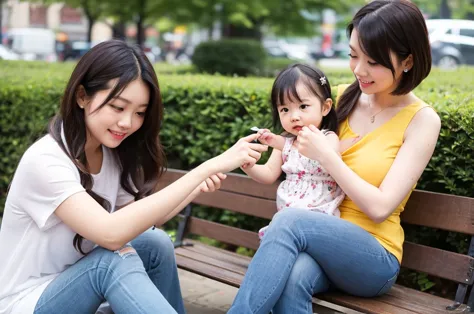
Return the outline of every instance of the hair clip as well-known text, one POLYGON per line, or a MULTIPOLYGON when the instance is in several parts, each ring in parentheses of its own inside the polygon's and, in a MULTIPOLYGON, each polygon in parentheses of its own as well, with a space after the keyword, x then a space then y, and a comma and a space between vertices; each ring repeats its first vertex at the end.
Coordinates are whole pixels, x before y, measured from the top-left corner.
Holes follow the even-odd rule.
POLYGON ((319 78, 321 85, 325 85, 327 83, 326 78, 324 75, 322 78, 321 76, 320 80, 319 78))

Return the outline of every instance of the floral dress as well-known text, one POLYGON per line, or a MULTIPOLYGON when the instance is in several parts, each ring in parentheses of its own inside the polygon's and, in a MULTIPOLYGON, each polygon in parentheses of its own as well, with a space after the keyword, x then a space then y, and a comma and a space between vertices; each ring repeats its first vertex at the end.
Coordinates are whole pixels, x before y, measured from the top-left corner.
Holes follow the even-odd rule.
MULTIPOLYGON (((338 208, 345 196, 343 192, 326 170, 322 167, 318 161, 310 159, 300 154, 293 144, 295 137, 287 138, 282 153, 282 157, 283 161, 282 170, 286 174, 286 178, 279 186, 277 192, 277 211, 287 208, 292 208, 305 209, 339 217, 340 213, 338 208)), ((261 228, 259 234, 260 240, 263 236, 268 226, 261 228)))

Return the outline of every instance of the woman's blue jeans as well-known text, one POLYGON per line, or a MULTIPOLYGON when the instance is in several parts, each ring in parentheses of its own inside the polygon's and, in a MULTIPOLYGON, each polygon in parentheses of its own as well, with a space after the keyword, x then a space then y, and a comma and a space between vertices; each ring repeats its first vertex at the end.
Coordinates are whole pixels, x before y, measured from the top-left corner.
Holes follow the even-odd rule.
POLYGON ((51 282, 41 296, 36 306, 34 314, 69 313, 95 313, 101 303, 107 300, 115 314, 128 313, 185 313, 179 282, 173 244, 168 235, 162 230, 156 229, 147 231, 131 242, 131 247, 127 246, 115 252, 98 247, 67 269, 51 282))
POLYGON ((396 280, 400 268, 398 260, 390 253, 369 233, 357 225, 336 217, 300 209, 285 209, 275 215, 256 253, 251 262, 242 284, 231 308, 228 313, 233 314, 244 314, 251 313, 268 314, 272 309, 274 314, 293 313, 291 314, 312 313, 312 295, 335 288, 356 296, 371 297, 383 294, 389 290, 396 280))

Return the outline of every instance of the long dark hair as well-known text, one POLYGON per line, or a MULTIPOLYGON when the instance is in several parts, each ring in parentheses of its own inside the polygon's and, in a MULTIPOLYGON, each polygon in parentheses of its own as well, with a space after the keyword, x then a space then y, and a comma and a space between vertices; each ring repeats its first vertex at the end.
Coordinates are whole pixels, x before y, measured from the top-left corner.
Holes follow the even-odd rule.
MULTIPOLYGON (((282 128, 279 116, 278 107, 280 104, 284 103, 285 99, 295 99, 300 102, 302 101, 296 90, 296 86, 298 82, 302 83, 320 100, 322 105, 328 98, 331 98, 331 89, 329 81, 323 72, 319 69, 303 64, 293 64, 282 70, 278 75, 273 85, 271 93, 272 115, 274 128, 278 129, 282 128), (323 78, 324 84, 321 83, 323 78)), ((337 133, 338 125, 338 121, 336 111, 333 106, 327 115, 323 117, 321 124, 321 129, 329 130, 337 133)))
MULTIPOLYGON (((109 84, 111 79, 118 79, 118 83, 114 87, 106 99, 100 106, 98 110, 124 90, 130 82, 140 78, 148 86, 150 93, 150 97, 143 124, 137 131, 125 139, 117 148, 113 149, 116 161, 121 169, 120 183, 124 190, 134 196, 136 201, 152 193, 163 170, 165 162, 165 155, 159 139, 159 132, 163 116, 163 107, 157 78, 152 66, 142 51, 138 47, 129 45, 124 42, 116 40, 111 40, 99 44, 86 53, 77 64, 65 89, 59 112, 49 124, 49 132, 76 166, 80 172, 81 183, 87 192, 107 211, 111 210, 109 202, 92 191, 93 179, 87 168, 88 163, 85 155, 86 129, 84 118, 84 113, 77 104, 76 95, 78 90, 82 85, 88 97, 92 97, 99 91, 110 88, 109 84), (67 147, 63 143, 60 130, 63 129, 67 147)), ((74 247, 83 254, 82 245, 83 237, 76 233, 73 242, 74 247)))
MULTIPOLYGON (((412 54, 413 58, 413 66, 411 70, 403 74, 402 79, 391 95, 404 95, 409 93, 427 77, 431 69, 431 53, 427 29, 423 15, 416 5, 406 0, 375 0, 361 8, 356 14, 347 28, 347 34, 349 38, 355 28, 358 32, 360 46, 364 53, 379 64, 391 70, 395 78, 395 70, 390 57, 390 52, 394 52, 400 62, 412 54)), ((343 122, 350 114, 357 103, 362 93, 357 80, 345 90, 339 101, 337 108, 339 123, 343 122)))

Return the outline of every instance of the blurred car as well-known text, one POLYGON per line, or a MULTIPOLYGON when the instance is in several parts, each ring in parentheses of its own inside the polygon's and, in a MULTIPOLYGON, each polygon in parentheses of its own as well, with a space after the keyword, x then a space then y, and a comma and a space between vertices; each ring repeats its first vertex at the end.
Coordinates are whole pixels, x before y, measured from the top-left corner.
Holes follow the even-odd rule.
POLYGON ((0 45, 0 60, 19 60, 20 58, 20 56, 3 45, 0 45))
POLYGON ((275 40, 263 40, 263 45, 267 53, 270 57, 281 58, 288 58, 288 56, 286 52, 281 48, 279 43, 275 40))
POLYGON ((310 61, 312 58, 310 54, 310 50, 313 45, 312 40, 308 38, 290 37, 292 38, 285 38, 284 40, 280 40, 280 46, 290 59, 306 62, 310 61))
POLYGON ((267 39, 263 40, 263 45, 268 54, 272 57, 286 58, 297 61, 308 62, 312 60, 311 52, 313 48, 319 46, 314 39, 310 38, 294 37, 288 37, 286 38, 281 38, 267 39))
POLYGON ((20 55, 20 58, 24 60, 42 60, 52 62, 58 61, 55 49, 55 35, 53 31, 49 29, 33 28, 15 28, 9 30, 7 33, 7 45, 11 50, 20 55))
POLYGON ((56 50, 59 60, 63 61, 80 59, 93 45, 85 41, 67 41, 61 42, 57 41, 56 44, 56 50))
POLYGON ((160 61, 161 55, 161 49, 157 46, 153 46, 145 45, 143 49, 144 52, 147 57, 151 63, 154 63, 160 61))
POLYGON ((474 65, 474 21, 466 20, 446 20, 439 19, 441 20, 426 20, 429 33, 433 63, 443 69, 456 69, 460 64, 474 65))

